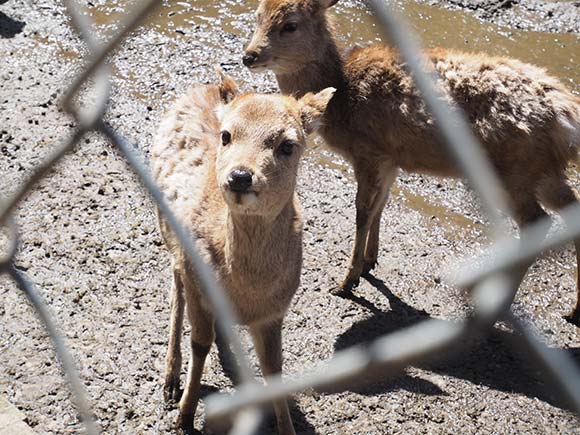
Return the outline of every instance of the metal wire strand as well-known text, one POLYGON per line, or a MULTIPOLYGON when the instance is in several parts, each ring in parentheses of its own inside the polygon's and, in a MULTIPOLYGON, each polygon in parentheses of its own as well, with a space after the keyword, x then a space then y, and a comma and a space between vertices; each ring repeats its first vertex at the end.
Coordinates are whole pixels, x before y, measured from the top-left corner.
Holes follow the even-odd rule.
MULTIPOLYGON (((88 127, 98 123, 104 113, 105 105, 101 107, 95 106, 93 110, 79 114, 73 104, 73 102, 83 84, 99 69, 109 55, 119 47, 123 39, 141 23, 153 9, 161 4, 161 0, 147 0, 137 3, 134 7, 133 12, 124 19, 121 25, 121 30, 111 38, 111 39, 105 46, 95 46, 90 55, 88 64, 81 74, 78 75, 68 89, 63 100, 63 107, 70 113, 77 116, 82 123, 88 127)), ((91 28, 86 28, 90 21, 83 19, 75 19, 74 23, 81 28, 81 37, 91 32, 91 28)), ((74 13, 78 5, 72 3, 72 0, 65 0, 65 5, 70 16, 79 18, 79 14, 74 13)), ((99 84, 103 81, 99 79, 99 84)))
POLYGON ((314 372, 298 374, 292 381, 284 382, 280 375, 266 377, 266 385, 242 385, 231 395, 215 393, 206 398, 206 414, 209 421, 217 420, 253 405, 263 405, 271 401, 290 396, 311 388, 339 391, 361 378, 368 378, 370 374, 378 375, 383 379, 397 374, 409 364, 416 364, 439 355, 451 346, 462 341, 468 331, 463 323, 454 323, 437 320, 428 320, 421 323, 390 334, 377 339, 367 346, 357 346, 338 352, 325 364, 314 372))
MULTIPOLYGON (((284 397, 311 387, 327 385, 345 378, 350 380, 355 379, 374 365, 381 367, 383 374, 393 368, 396 361, 408 364, 426 360, 453 343, 459 342, 459 338, 480 329, 484 330, 492 326, 508 309, 525 273, 522 265, 526 263, 524 254, 538 248, 539 235, 527 233, 521 237, 530 245, 529 250, 518 245, 509 258, 520 257, 518 262, 512 261, 510 267, 497 271, 505 273, 479 275, 479 280, 473 282, 476 309, 472 319, 462 325, 457 325, 456 335, 451 334, 451 330, 443 328, 438 329, 429 321, 375 341, 369 350, 360 349, 338 353, 324 369, 287 384, 283 383, 280 376, 266 379, 266 387, 252 386, 241 388, 230 398, 217 394, 207 397, 207 418, 216 418, 241 409, 251 403, 255 404, 284 397), (408 347, 418 352, 415 358, 403 358, 408 347), (398 339, 399 349, 387 344, 395 335, 398 339), (428 343, 423 342, 421 333, 430 339, 428 343), (380 353, 380 349, 389 349, 392 353, 380 353), (429 347, 421 352, 421 344, 429 347), (348 362, 340 364, 343 359, 348 362)), ((491 165, 470 130, 462 114, 448 105, 438 94, 434 82, 438 79, 426 73, 419 61, 422 57, 418 46, 411 37, 402 20, 382 0, 370 0, 370 5, 382 31, 401 53, 403 58, 437 123, 450 152, 454 155, 463 174, 469 179, 482 200, 483 208, 492 221, 493 237, 498 239, 506 234, 505 220, 497 210, 511 214, 502 186, 491 165)), ((568 228, 567 237, 573 233, 568 228)), ((549 356, 543 355, 550 363, 549 356)))
MULTIPOLYGON (((438 320, 429 320, 377 339, 367 346, 358 346, 337 353, 322 367, 309 373, 295 375, 295 379, 284 383, 280 375, 266 378, 266 385, 262 386, 256 385, 242 386, 232 395, 215 393, 206 399, 206 413, 209 421, 218 420, 253 405, 260 405, 304 391, 310 388, 340 390, 362 378, 372 379, 377 376, 383 379, 393 377, 403 368, 410 365, 423 364, 465 344, 471 336, 487 330, 502 316, 509 312, 509 308, 512 300, 511 289, 520 282, 522 269, 512 275, 499 274, 491 276, 477 285, 473 292, 476 308, 474 316, 466 321, 454 323, 438 320)), ((580 374, 567 368, 574 367, 569 357, 561 354, 555 359, 551 353, 546 352, 540 343, 530 337, 532 344, 541 357, 545 367, 564 367, 563 376, 556 372, 561 383, 569 375, 580 380, 580 374)), ((571 402, 580 407, 577 395, 567 394, 571 402)))
MULTIPOLYGON (((76 145, 85 133, 97 127, 116 144, 142 179, 161 209, 173 230, 181 240, 187 253, 199 276, 203 291, 215 308, 218 321, 223 333, 233 347, 238 361, 239 377, 244 382, 252 382, 254 378, 240 341, 233 329, 235 317, 223 290, 218 286, 212 273, 199 256, 190 237, 177 221, 164 200, 161 192, 130 147, 125 144, 124 140, 105 127, 102 120, 108 105, 108 95, 110 88, 109 67, 103 65, 107 56, 116 49, 123 38, 142 21, 145 16, 159 3, 154 0, 142 4, 127 18, 121 31, 105 46, 101 47, 91 35, 91 23, 77 9, 78 5, 66 0, 67 9, 73 24, 87 43, 92 53, 92 59, 84 71, 78 76, 69 89, 63 101, 63 107, 74 116, 81 125, 65 144, 52 153, 43 164, 38 167, 29 178, 8 201, 2 203, 0 209, 0 223, 5 222, 10 213, 40 179, 69 151, 76 145), (97 74, 97 102, 92 109, 79 110, 74 106, 73 101, 81 87, 95 71, 97 74)), ((63 368, 78 402, 79 411, 90 435, 98 433, 98 430, 90 418, 89 409, 65 346, 48 312, 38 299, 31 286, 16 270, 5 263, 3 267, 30 297, 39 316, 43 320, 63 363, 63 368)), ((234 426, 238 433, 244 427, 258 426, 263 414, 259 409, 247 414, 241 415, 234 426), (243 420, 251 425, 238 423, 243 420)))
MULTIPOLYGON (((96 72, 96 77, 95 92, 97 100, 92 108, 81 110, 74 106, 73 101, 73 97, 77 93, 68 93, 65 97, 62 103, 65 109, 74 116, 77 121, 82 125, 89 127, 94 124, 103 117, 106 110, 111 89, 111 83, 109 79, 111 72, 110 66, 106 64, 100 64, 96 72)), ((94 37, 93 27, 86 13, 86 9, 77 3, 74 3, 70 0, 65 0, 65 5, 71 18, 71 22, 81 37, 86 43, 91 53, 97 52, 103 44, 94 37)))
POLYGON ((402 21, 382 0, 369 0, 369 5, 386 37, 400 52, 440 130, 448 149, 482 201, 483 209, 492 223, 493 240, 499 240, 490 247, 492 260, 486 260, 477 268, 470 265, 459 270, 457 284, 471 287, 475 306, 473 318, 460 322, 429 320, 379 338, 368 345, 355 347, 339 352, 319 369, 284 382, 280 375, 266 378, 266 385, 257 384, 240 340, 233 328, 236 318, 226 294, 198 253, 192 235, 179 223, 134 147, 120 134, 104 123, 103 118, 108 106, 111 83, 106 59, 118 49, 123 39, 141 23, 161 1, 155 0, 138 2, 124 20, 120 30, 106 43, 101 43, 92 36, 92 24, 73 0, 64 0, 71 21, 89 48, 88 64, 74 79, 63 99, 64 108, 74 116, 79 125, 68 139, 48 156, 7 200, 0 202, 0 225, 8 225, 14 237, 10 254, 0 260, 0 273, 7 273, 29 299, 50 336, 65 373, 79 413, 89 435, 98 433, 82 386, 69 353, 44 302, 28 279, 13 264, 17 243, 17 232, 11 218, 15 208, 67 152, 71 151, 88 131, 99 131, 117 147, 140 178, 181 243, 197 274, 204 294, 213 307, 219 327, 238 358, 238 375, 242 382, 232 395, 212 394, 206 400, 206 411, 209 421, 232 415, 236 416, 231 435, 249 435, 257 432, 263 417, 261 406, 273 401, 310 388, 342 388, 352 382, 360 382, 371 374, 389 378, 410 364, 419 364, 437 357, 460 345, 475 333, 488 330, 497 319, 506 317, 520 335, 523 348, 547 373, 552 383, 570 402, 574 411, 580 414, 580 373, 567 354, 548 350, 522 322, 508 311, 527 265, 541 251, 580 237, 580 206, 569 207, 562 214, 568 227, 544 240, 548 221, 544 220, 524 229, 519 241, 509 240, 501 212, 510 213, 501 185, 482 149, 475 139, 461 113, 443 101, 437 91, 437 78, 423 71, 419 48, 402 21), (92 107, 80 109, 74 104, 80 90, 94 75, 97 100, 92 107))
POLYGON ((561 210, 560 215, 566 224, 566 228, 557 231, 547 238, 545 236, 551 224, 550 217, 545 217, 520 231, 520 241, 506 235, 495 243, 490 249, 490 253, 480 260, 475 259, 467 265, 457 268, 450 273, 453 278, 455 286, 468 287, 489 276, 510 270, 535 258, 546 250, 553 249, 570 241, 580 238, 580 204, 573 204, 561 210))
POLYGON ((69 138, 65 140, 63 144, 54 150, 41 164, 36 167, 32 173, 9 198, 0 202, 0 224, 4 224, 16 207, 27 195, 40 180, 45 177, 64 156, 74 148, 86 132, 84 129, 76 129, 69 138))
POLYGON ((538 336, 527 328, 522 321, 513 315, 513 313, 507 313, 507 319, 514 329, 517 334, 516 339, 516 344, 529 355, 532 356, 532 361, 536 363, 544 372, 552 383, 556 384, 573 411, 580 416, 580 371, 572 359, 562 349, 550 349, 541 342, 538 336))
POLYGON ((70 389, 73 394, 75 405, 85 428, 87 435, 96 435, 100 433, 98 428, 93 419, 90 408, 83 385, 80 380, 71 356, 45 302, 28 279, 21 272, 17 270, 12 262, 0 266, 0 272, 8 273, 33 306, 45 328, 52 342, 56 353, 61 363, 62 369, 65 374, 70 389))
POLYGON ((238 362, 236 368, 242 382, 253 382, 254 376, 240 340, 233 328, 238 322, 224 290, 217 282, 212 272, 202 259, 197 251, 191 234, 181 225, 165 200, 164 195, 154 181, 148 170, 143 164, 134 147, 112 129, 104 124, 100 124, 99 129, 120 151, 137 174, 153 198, 170 227, 178 238, 182 247, 188 256, 199 280, 202 293, 207 297, 215 313, 220 313, 215 318, 226 339, 232 346, 238 362))
POLYGON ((437 76, 426 73, 420 61, 424 58, 418 45, 401 18, 385 0, 369 0, 368 4, 383 34, 399 50, 407 68, 410 72, 443 137, 449 151, 455 158, 464 175, 468 179, 482 201, 483 209, 492 222, 492 229, 495 235, 503 234, 505 227, 505 220, 497 210, 500 210, 511 215, 510 209, 500 182, 491 164, 470 129, 463 114, 446 103, 436 89, 437 76))

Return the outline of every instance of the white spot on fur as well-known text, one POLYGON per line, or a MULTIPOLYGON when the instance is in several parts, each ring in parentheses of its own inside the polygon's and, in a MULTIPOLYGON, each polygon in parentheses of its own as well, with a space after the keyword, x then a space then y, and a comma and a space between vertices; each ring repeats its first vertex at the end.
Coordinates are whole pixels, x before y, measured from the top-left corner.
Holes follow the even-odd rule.
POLYGON ((221 123, 223 121, 226 110, 227 105, 221 104, 219 104, 215 110, 215 112, 219 122, 221 123))
POLYGON ((243 194, 241 197, 242 201, 242 205, 246 207, 250 207, 254 206, 257 202, 257 195, 253 192, 248 192, 250 193, 243 194))
POLYGON ((286 130, 286 136, 287 138, 292 140, 297 141, 299 140, 299 135, 297 130, 293 128, 290 128, 286 130))
POLYGON ((223 191, 224 198, 229 207, 233 212, 244 213, 248 213, 256 204, 258 200, 256 193, 250 192, 242 194, 231 191, 225 188, 223 191))
POLYGON ((263 64, 252 66, 248 69, 253 73, 260 73, 265 72, 273 68, 272 67, 270 64, 266 63, 264 64, 263 64))

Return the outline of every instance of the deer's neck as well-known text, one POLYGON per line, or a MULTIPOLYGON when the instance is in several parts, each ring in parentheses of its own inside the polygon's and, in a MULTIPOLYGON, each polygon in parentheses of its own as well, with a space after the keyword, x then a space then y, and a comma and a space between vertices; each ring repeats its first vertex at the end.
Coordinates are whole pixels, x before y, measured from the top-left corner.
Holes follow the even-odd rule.
POLYGON ((285 74, 276 74, 276 78, 280 89, 284 94, 291 94, 300 97, 309 92, 317 92, 328 87, 335 87, 339 93, 346 87, 346 80, 343 59, 336 43, 329 30, 328 34, 321 38, 322 42, 322 46, 315 48, 319 54, 316 60, 311 62, 301 69, 291 73, 285 74))
POLYGON ((241 270, 246 273, 269 267, 271 260, 281 257, 277 252, 287 246, 292 233, 295 211, 291 199, 277 216, 267 217, 252 215, 244 215, 228 213, 225 246, 226 263, 233 269, 241 270))

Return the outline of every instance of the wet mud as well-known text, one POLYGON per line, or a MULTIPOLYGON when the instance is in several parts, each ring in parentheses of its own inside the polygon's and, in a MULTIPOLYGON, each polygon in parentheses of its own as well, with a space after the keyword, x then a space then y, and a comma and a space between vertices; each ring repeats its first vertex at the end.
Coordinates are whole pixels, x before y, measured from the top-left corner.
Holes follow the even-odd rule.
POLYGON ((480 19, 513 28, 543 32, 566 33, 578 33, 580 29, 580 2, 573 0, 453 0, 426 0, 430 4, 473 12, 480 19))
MULTIPOLYGON (((130 169, 102 137, 90 133, 21 204, 15 216, 23 235, 16 265, 30 276, 48 302, 73 353, 99 426, 108 434, 172 434, 177 411, 163 403, 163 377, 169 313, 170 262, 157 230, 153 204, 130 169)), ((288 313, 284 329, 285 374, 289 379, 320 365, 338 351, 429 318, 456 321, 471 311, 464 295, 449 283, 450 266, 473 258, 487 247, 486 223, 470 190, 462 182, 402 173, 383 215, 379 263, 371 279, 363 280, 349 300, 330 296, 328 290, 343 278, 354 236, 354 181, 350 166, 315 142, 301 165, 298 190, 304 211, 304 267, 301 286, 288 313)), ((501 322, 489 336, 479 338, 425 366, 409 368, 392 379, 365 380, 343 392, 309 391, 295 396, 292 414, 298 434, 517 434, 526 433, 580 434, 579 423, 528 356, 519 349, 517 335, 501 322)), ((218 64, 238 81, 245 91, 276 92, 272 74, 252 75, 240 64, 241 52, 250 35, 256 1, 164 3, 148 24, 130 36, 112 59, 114 85, 107 121, 147 155, 159 119, 172 100, 192 84, 215 81, 214 65, 218 64)), ((0 5, 0 183, 3 195, 9 195, 43 158, 70 134, 75 123, 58 106, 67 85, 81 69, 86 47, 77 39, 59 2, 11 0, 0 5)), ((580 92, 578 29, 565 24, 569 21, 537 18, 533 25, 517 25, 501 17, 534 4, 577 11, 576 2, 515 2, 497 11, 468 6, 491 2, 397 2, 397 6, 426 46, 440 46, 514 56, 542 66, 580 92)), ((49 341, 25 299, 8 279, 0 276, 0 393, 25 413, 29 424, 40 434, 77 434, 81 429, 49 341)), ((580 332, 562 318, 575 302, 575 270, 572 246, 549 252, 532 266, 514 302, 514 313, 527 321, 549 346, 571 354, 580 365, 580 332)), ((380 36, 360 2, 340 1, 335 12, 347 43, 366 43, 380 36)), ((131 2, 95 0, 82 2, 98 24, 95 35, 104 39, 116 29, 131 2)), ((204 393, 233 390, 227 359, 213 347, 203 379, 204 393)), ((256 371, 258 367, 248 335, 241 330, 256 371)), ((91 104, 91 89, 85 90, 80 104, 91 104)), ((204 432, 202 405, 195 426, 204 432)), ((570 172, 576 190, 580 185, 576 168, 570 172)), ((262 433, 274 433, 271 424, 262 433)))

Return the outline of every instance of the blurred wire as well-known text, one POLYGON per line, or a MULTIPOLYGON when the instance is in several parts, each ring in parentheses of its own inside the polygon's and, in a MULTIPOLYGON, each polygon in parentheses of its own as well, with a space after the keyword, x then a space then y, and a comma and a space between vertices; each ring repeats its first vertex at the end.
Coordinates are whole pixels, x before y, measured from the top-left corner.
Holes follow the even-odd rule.
POLYGON ((545 370, 554 386, 566 397, 574 411, 580 415, 580 372, 567 354, 547 349, 522 322, 510 313, 509 307, 529 263, 541 252, 580 237, 580 206, 570 207, 561 213, 568 227, 545 239, 550 222, 545 219, 521 231, 520 241, 509 238, 502 213, 510 213, 500 181, 461 113, 446 103, 437 92, 437 76, 423 70, 419 48, 401 18, 381 0, 369 0, 369 5, 386 37, 400 52, 440 130, 450 152, 482 201, 483 210, 491 219, 494 242, 490 249, 491 260, 477 260, 457 272, 456 284, 470 289, 476 307, 471 318, 461 322, 429 320, 379 338, 365 346, 358 346, 339 352, 320 368, 284 382, 280 375, 266 378, 267 385, 257 384, 240 340, 233 328, 236 318, 226 294, 198 253, 191 235, 179 223, 134 147, 120 134, 103 122, 108 107, 111 85, 109 68, 104 61, 119 48, 123 39, 139 25, 161 1, 148 0, 137 3, 132 13, 128 14, 120 30, 104 45, 93 37, 92 24, 80 6, 71 0, 64 0, 71 22, 87 45, 90 53, 85 68, 74 80, 63 100, 63 107, 77 119, 78 126, 67 140, 44 160, 9 198, 0 202, 0 223, 9 229, 10 244, 8 252, 0 259, 0 272, 8 274, 29 299, 50 336, 65 373, 81 418, 89 435, 98 434, 98 429, 92 418, 87 400, 70 355, 45 304, 30 282, 13 264, 18 246, 18 230, 11 217, 16 207, 65 154, 73 150, 88 131, 99 131, 118 149, 138 175, 181 243, 200 279, 202 290, 212 306, 222 332, 237 356, 240 384, 232 395, 212 394, 207 399, 206 414, 210 421, 232 415, 236 416, 231 435, 249 435, 257 432, 263 419, 261 405, 312 388, 343 388, 352 383, 366 381, 371 374, 383 378, 395 375, 407 366, 438 358, 465 343, 473 335, 488 330, 500 317, 508 320, 519 334, 521 346, 534 361, 545 370), (74 104, 80 90, 91 83, 98 100, 91 108, 81 110, 74 104))
POLYGON ((0 264, 0 272, 9 274, 20 289, 26 296, 34 308, 53 343, 53 346, 60 361, 67 380, 75 400, 75 404, 88 435, 97 435, 99 431, 93 419, 83 385, 79 378, 71 356, 57 327, 49 311, 45 302, 35 289, 31 282, 19 271, 15 267, 12 261, 8 263, 0 264))

